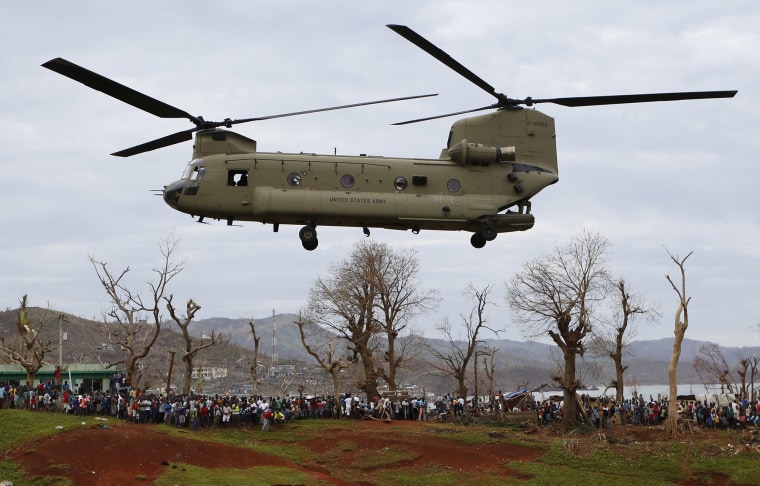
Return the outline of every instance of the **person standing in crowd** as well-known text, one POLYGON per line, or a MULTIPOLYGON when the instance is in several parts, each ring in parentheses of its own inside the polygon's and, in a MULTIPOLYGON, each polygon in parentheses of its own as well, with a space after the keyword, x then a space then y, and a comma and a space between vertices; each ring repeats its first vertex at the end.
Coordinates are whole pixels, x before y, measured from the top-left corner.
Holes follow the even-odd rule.
POLYGON ((263 413, 262 418, 262 431, 269 431, 270 429, 270 421, 272 418, 273 414, 272 409, 268 407, 266 402, 263 403, 266 407, 263 413))

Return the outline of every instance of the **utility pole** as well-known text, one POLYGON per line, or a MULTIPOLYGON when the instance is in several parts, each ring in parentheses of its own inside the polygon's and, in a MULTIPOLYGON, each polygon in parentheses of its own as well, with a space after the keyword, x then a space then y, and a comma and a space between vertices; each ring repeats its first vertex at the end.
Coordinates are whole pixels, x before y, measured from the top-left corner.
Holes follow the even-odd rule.
POLYGON ((64 314, 60 314, 58 319, 59 323, 59 359, 58 361, 59 365, 59 369, 63 370, 63 342, 64 340, 63 323, 68 321, 64 314))
POLYGON ((273 309, 272 316, 273 316, 272 323, 272 367, 276 366, 278 363, 277 347, 276 330, 276 326, 275 309, 273 309))

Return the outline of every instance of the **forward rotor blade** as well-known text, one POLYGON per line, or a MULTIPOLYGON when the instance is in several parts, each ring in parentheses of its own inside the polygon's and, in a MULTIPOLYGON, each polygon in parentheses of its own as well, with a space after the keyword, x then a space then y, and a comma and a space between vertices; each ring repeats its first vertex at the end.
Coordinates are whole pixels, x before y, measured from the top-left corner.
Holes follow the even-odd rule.
POLYGON ((490 105, 488 106, 482 107, 474 109, 434 116, 422 118, 400 122, 392 123, 392 125, 403 125, 425 121, 453 116, 491 109, 494 109, 498 107, 498 105, 490 105))
POLYGON ((414 31, 408 27, 403 25, 387 24, 388 27, 426 52, 474 84, 487 92, 501 101, 503 96, 496 92, 493 87, 442 50, 414 31))
POLYGON ((42 64, 42 66, 128 104, 159 117, 164 118, 187 118, 197 125, 199 122, 197 118, 184 111, 148 96, 137 91, 73 63, 62 58, 56 58, 42 64))
POLYGON ((619 95, 580 97, 570 97, 546 99, 536 99, 528 98, 522 102, 529 106, 536 103, 555 103, 563 106, 574 107, 619 104, 671 101, 701 99, 726 98, 731 98, 735 96, 738 91, 715 91, 693 92, 659 93, 619 95))
POLYGON ((197 127, 179 132, 145 143, 126 149, 111 154, 112 156, 127 157, 154 150, 156 149, 191 140, 193 132, 198 131, 197 127))
POLYGON ((439 94, 431 94, 411 96, 396 98, 373 101, 352 104, 315 109, 267 116, 233 120, 229 121, 229 125, 254 121, 259 121, 271 119, 307 114, 356 107, 398 101, 436 96, 439 94))

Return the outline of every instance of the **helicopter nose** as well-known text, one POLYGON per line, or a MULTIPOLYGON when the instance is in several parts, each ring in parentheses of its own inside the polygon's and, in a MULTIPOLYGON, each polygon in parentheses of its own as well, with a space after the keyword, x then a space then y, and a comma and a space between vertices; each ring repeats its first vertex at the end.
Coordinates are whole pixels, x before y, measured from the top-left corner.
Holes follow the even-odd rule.
POLYGON ((176 181, 164 187, 163 194, 163 198, 166 203, 171 207, 176 209, 178 204, 181 193, 185 186, 185 181, 176 181))

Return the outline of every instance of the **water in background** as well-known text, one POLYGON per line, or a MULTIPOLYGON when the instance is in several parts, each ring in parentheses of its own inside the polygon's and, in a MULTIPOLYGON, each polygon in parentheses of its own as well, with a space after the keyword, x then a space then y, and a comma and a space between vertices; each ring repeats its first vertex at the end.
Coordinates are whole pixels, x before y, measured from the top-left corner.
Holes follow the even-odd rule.
MULTIPOLYGON (((635 388, 637 394, 641 394, 645 400, 653 399, 657 401, 658 397, 669 397, 669 384, 661 385, 648 385, 624 386, 624 399, 632 399, 635 388)), ((714 394, 720 394, 720 385, 685 384, 677 386, 677 395, 692 395, 709 393, 714 394)), ((586 390, 577 390, 579 395, 587 394, 591 397, 600 397, 605 395, 614 399, 616 395, 615 388, 596 387, 596 389, 586 390)), ((555 391, 533 392, 533 399, 540 402, 552 396, 562 395, 562 390, 553 390, 555 391)))

